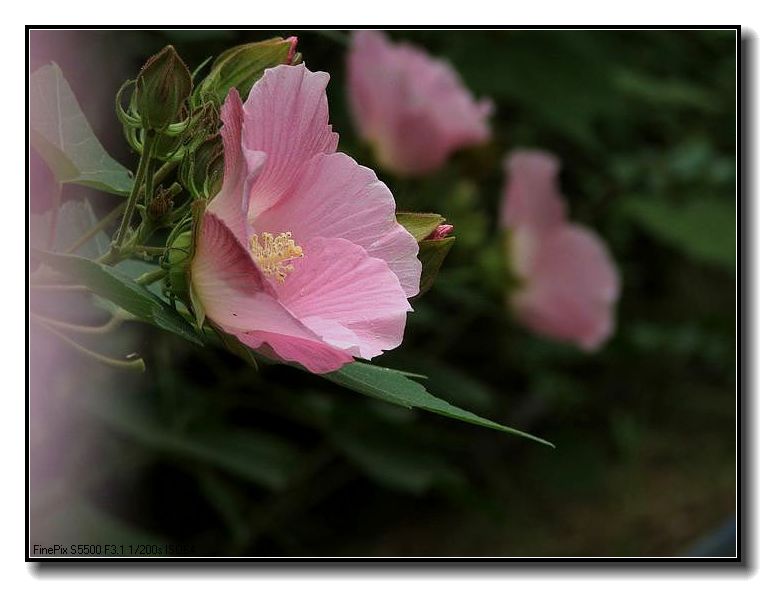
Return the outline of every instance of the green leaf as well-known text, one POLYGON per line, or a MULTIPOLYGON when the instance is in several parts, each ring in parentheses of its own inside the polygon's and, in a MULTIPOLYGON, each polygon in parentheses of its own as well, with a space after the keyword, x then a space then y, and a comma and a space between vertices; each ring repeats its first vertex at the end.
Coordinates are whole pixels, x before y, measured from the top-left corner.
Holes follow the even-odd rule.
POLYGON ((422 385, 411 380, 394 370, 354 361, 335 372, 321 376, 335 383, 368 396, 404 407, 422 409, 446 417, 520 436, 553 447, 551 443, 527 433, 494 422, 454 406, 449 403, 430 394, 422 385))
POLYGON ((199 430, 183 431, 174 430, 159 416, 155 403, 150 403, 149 399, 135 396, 94 394, 86 396, 87 409, 118 431, 161 453, 217 467, 232 474, 271 489, 280 489, 288 484, 301 460, 301 451, 278 438, 252 429, 247 430, 229 427, 211 426, 199 430))
POLYGON ((647 102, 659 108, 684 108, 688 107, 705 111, 717 111, 717 102, 704 89, 681 80, 675 79, 668 80, 646 75, 642 73, 626 69, 618 71, 616 75, 616 83, 619 89, 634 97, 647 102))
POLYGON ((682 205, 672 204, 660 199, 634 198, 626 202, 624 210, 630 217, 652 235, 668 245, 678 249, 695 260, 712 264, 734 271, 736 267, 737 237, 736 230, 736 208, 733 203, 717 198, 707 197, 694 200, 682 205))
POLYGON ((402 212, 396 214, 397 221, 401 225, 419 242, 427 238, 440 224, 444 223, 445 218, 438 214, 428 213, 418 213, 402 212))
POLYGON ((46 162, 59 182, 79 184, 120 195, 126 195, 130 192, 133 182, 129 171, 110 156, 98 140, 79 106, 75 96, 57 64, 53 63, 37 69, 30 77, 29 88, 30 135, 32 144, 46 162))
POLYGON ((76 256, 33 250, 34 254, 47 265, 87 287, 96 294, 114 303, 139 319, 181 336, 190 341, 202 345, 202 340, 193 327, 171 306, 145 287, 134 282, 131 278, 114 268, 100 264, 94 261, 76 256))
POLYGON ((516 31, 510 34, 485 31, 479 34, 454 35, 445 40, 441 50, 462 74, 467 85, 479 96, 489 96, 503 104, 512 104, 526 114, 526 119, 539 131, 524 142, 537 141, 544 131, 556 132, 558 137, 577 141, 584 147, 598 146, 598 121, 611 120, 625 112, 616 97, 612 76, 615 65, 619 60, 611 49, 611 32, 561 31, 516 31), (510 83, 507 74, 510 64, 514 64, 515 78, 518 83, 510 83))
POLYGON ((389 360, 392 364, 430 374, 429 381, 430 391, 452 403, 457 403, 473 410, 484 411, 492 410, 497 406, 495 392, 476 375, 468 373, 449 362, 436 358, 432 358, 422 354, 416 355, 398 352, 390 352, 389 360))
POLYGON ((418 256, 422 264, 422 271, 420 279, 420 284, 419 295, 423 294, 431 288, 444 261, 455 241, 455 237, 448 237, 448 238, 433 240, 424 240, 419 243, 419 252, 418 256))
MULTIPOLYGON (((88 200, 70 200, 61 205, 58 215, 55 234, 55 240, 52 247, 53 251, 61 251, 74 244, 76 240, 98 222, 94 212, 88 200)), ((42 214, 30 214, 30 246, 40 249, 45 249, 53 213, 51 209, 42 214)), ((107 251, 109 247, 109 237, 101 230, 91 239, 72 253, 86 257, 97 257, 107 251)))

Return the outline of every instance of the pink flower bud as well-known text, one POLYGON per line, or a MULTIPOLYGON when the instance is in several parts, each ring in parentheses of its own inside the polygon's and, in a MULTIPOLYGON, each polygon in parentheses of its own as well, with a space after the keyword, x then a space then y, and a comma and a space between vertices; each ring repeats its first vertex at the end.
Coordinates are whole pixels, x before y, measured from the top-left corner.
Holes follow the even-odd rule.
POLYGON ((453 232, 454 226, 449 224, 441 224, 425 239, 432 240, 437 240, 444 239, 449 236, 453 232))

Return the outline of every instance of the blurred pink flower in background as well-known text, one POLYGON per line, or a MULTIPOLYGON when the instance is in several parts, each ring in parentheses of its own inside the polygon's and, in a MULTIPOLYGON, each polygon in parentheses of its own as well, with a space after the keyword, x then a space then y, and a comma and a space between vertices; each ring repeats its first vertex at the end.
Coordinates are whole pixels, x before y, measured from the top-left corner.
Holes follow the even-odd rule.
POLYGON ((513 271, 521 282, 512 296, 512 303, 521 322, 532 330, 546 337, 574 343, 586 351, 598 349, 614 331, 614 306, 619 296, 620 282, 617 269, 603 241, 588 228, 567 221, 567 207, 558 187, 559 162, 553 155, 539 151, 515 151, 506 160, 507 179, 501 215, 502 225, 510 230, 510 258, 513 271))
POLYGON ((327 72, 311 72, 303 65, 273 67, 255 84, 244 106, 236 91, 231 91, 222 110, 225 169, 223 188, 206 210, 191 267, 192 288, 210 320, 251 348, 266 345, 283 360, 298 362, 315 374, 336 370, 355 356, 369 359, 401 344, 407 312, 412 310, 407 298, 418 293, 421 268, 416 240, 396 221, 393 195, 371 170, 356 163, 350 156, 336 152, 338 136, 328 123, 327 72))
POLYGON ((348 55, 348 93, 352 114, 360 134, 373 145, 379 164, 400 175, 409 176, 423 175, 441 167, 452 153, 463 147, 483 143, 491 137, 487 119, 493 109, 489 100, 475 101, 452 66, 446 62, 431 57, 418 48, 406 43, 392 43, 379 31, 364 30, 353 33, 351 50, 348 55))

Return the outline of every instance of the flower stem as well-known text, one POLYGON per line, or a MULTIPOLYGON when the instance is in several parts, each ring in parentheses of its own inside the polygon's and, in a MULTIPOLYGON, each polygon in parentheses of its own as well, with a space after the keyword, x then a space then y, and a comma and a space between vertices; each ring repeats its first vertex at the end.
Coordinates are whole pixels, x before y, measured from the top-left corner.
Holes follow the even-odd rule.
POLYGON ((164 278, 167 273, 166 269, 159 268, 159 269, 145 273, 138 277, 136 280, 137 283, 143 285, 148 285, 158 281, 164 278))
POLYGON ((112 316, 105 324, 98 326, 93 326, 74 324, 46 317, 30 312, 30 315, 39 322, 45 323, 51 327, 76 333, 89 334, 104 334, 109 332, 116 328, 123 322, 123 318, 116 316, 112 316))
POLYGON ((53 199, 52 211, 47 242, 47 249, 49 250, 53 249, 55 241, 61 203, 62 192, 63 188, 61 183, 57 183, 57 185, 53 199))
POLYGON ((167 175, 177 167, 179 162, 177 161, 169 160, 157 169, 153 176, 153 183, 155 186, 161 183, 167 176, 167 175))
POLYGON ((85 356, 104 364, 114 368, 144 371, 145 367, 144 361, 140 358, 128 360, 121 360, 105 356, 87 348, 76 342, 48 323, 33 315, 31 317, 36 320, 37 324, 50 332, 62 341, 85 356))
POLYGON ((72 253, 76 251, 96 235, 101 230, 117 219, 126 206, 126 202, 123 202, 101 219, 89 229, 74 242, 64 250, 64 253, 72 253))
POLYGON ((165 254, 166 248, 161 246, 153 246, 137 245, 133 247, 134 251, 148 254, 153 255, 160 255, 165 254))
POLYGON ((154 132, 148 131, 146 137, 133 186, 127 202, 126 208, 119 228, 108 257, 106 261, 110 261, 119 257, 121 248, 124 241, 138 201, 142 186, 144 185, 150 163, 152 159, 157 137, 154 132))
POLYGON ((30 282, 29 287, 36 290, 79 292, 88 292, 88 288, 83 285, 58 283, 54 284, 44 283, 38 283, 30 282))

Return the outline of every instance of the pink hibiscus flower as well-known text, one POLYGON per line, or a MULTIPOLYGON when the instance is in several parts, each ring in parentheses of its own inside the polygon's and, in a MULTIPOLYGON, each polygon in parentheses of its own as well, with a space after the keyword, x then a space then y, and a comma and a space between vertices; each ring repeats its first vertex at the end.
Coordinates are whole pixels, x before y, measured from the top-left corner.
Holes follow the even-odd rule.
POLYGON ((393 195, 371 170, 359 165, 349 156, 336 152, 338 136, 328 123, 328 106, 325 91, 330 76, 325 72, 311 72, 301 65, 276 67, 266 71, 243 105, 236 91, 231 90, 222 109, 225 173, 221 192, 211 200, 204 214, 190 270, 192 290, 208 319, 252 349, 265 347, 284 361, 297 362, 316 374, 333 371, 357 357, 369 359, 401 344, 407 313, 412 310, 407 298, 417 294, 421 269, 416 240, 396 221, 393 195))
POLYGON ((567 221, 566 203, 560 193, 557 182, 559 162, 553 155, 537 151, 516 151, 509 156, 506 163, 508 176, 501 216, 502 224, 511 230, 510 245, 512 270, 523 283, 512 295, 512 303, 521 322, 534 331, 546 337, 574 343, 586 351, 594 350, 601 346, 614 331, 614 308, 620 289, 618 272, 604 243, 596 234, 587 228, 567 221))
POLYGON ((491 102, 484 100, 476 103, 451 65, 446 62, 432 58, 420 49, 405 43, 393 44, 379 31, 362 30, 354 33, 348 59, 348 94, 351 108, 359 133, 374 146, 379 164, 400 175, 422 175, 440 168, 452 153, 462 147, 483 143, 489 139, 490 131, 487 120, 492 110, 491 102))

